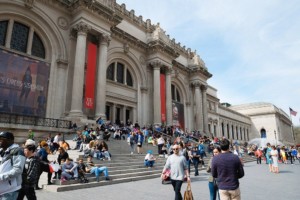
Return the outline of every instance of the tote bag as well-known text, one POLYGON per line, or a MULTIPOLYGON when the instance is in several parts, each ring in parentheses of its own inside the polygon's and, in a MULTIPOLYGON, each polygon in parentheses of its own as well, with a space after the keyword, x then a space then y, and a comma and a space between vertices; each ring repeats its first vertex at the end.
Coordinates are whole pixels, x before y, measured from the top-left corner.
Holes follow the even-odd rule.
POLYGON ((184 200, 194 200, 192 192, 190 183, 188 183, 186 190, 184 194, 184 200))

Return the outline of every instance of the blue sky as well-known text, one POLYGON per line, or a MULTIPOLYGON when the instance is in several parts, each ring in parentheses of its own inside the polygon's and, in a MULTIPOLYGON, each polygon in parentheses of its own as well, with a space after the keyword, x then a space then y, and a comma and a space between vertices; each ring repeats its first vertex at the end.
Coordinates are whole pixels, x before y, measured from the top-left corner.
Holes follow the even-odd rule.
POLYGON ((294 125, 299 125, 300 111, 300 17, 300 1, 295 0, 185 0, 116 0, 120 4, 125 3, 127 10, 135 10, 135 16, 143 15, 143 20, 150 19, 152 24, 159 23, 169 36, 182 44, 181 45, 196 51, 204 61, 209 71, 213 76, 207 83, 216 88, 221 102, 227 102, 234 105, 255 102, 269 102, 284 110, 289 116, 289 107, 298 112, 297 117, 292 117, 294 125))

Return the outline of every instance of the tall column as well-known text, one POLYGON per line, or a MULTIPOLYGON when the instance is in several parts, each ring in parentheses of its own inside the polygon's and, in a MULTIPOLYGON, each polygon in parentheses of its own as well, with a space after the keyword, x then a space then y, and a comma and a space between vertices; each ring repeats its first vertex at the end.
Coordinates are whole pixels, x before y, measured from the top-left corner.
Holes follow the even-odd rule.
POLYGON ((199 81, 197 81, 192 84, 194 84, 195 92, 196 112, 195 110, 196 120, 196 129, 200 131, 202 134, 203 130, 203 115, 202 104, 202 100, 200 88, 201 85, 199 81))
POLYGON ((171 77, 172 69, 170 68, 166 70, 166 89, 165 87, 166 91, 166 116, 167 114, 166 122, 167 126, 171 126, 172 124, 172 105, 171 88, 171 77))
POLYGON ((75 26, 75 30, 77 30, 77 40, 75 57, 74 70, 73 81, 72 94, 71 107, 70 116, 79 116, 79 117, 83 116, 82 109, 83 92, 84 76, 85 59, 86 45, 87 34, 89 30, 90 29, 88 25, 84 23, 80 23, 75 26))
POLYGON ((206 96, 207 87, 206 85, 202 85, 201 87, 202 95, 202 99, 203 115, 203 123, 204 131, 207 135, 208 133, 208 113, 207 109, 208 111, 207 106, 207 94, 206 96))
POLYGON ((30 27, 30 31, 29 32, 27 46, 27 51, 26 49, 27 54, 31 55, 32 45, 33 39, 34 31, 33 27, 30 27))
POLYGON ((142 116, 141 114, 142 119, 140 123, 142 123, 139 125, 145 126, 143 125, 147 125, 148 119, 147 115, 148 116, 149 115, 148 106, 149 105, 147 95, 148 88, 146 87, 142 87, 140 88, 141 90, 141 97, 142 95, 141 107, 142 111, 141 109, 142 116))
POLYGON ((55 105, 54 108, 54 114, 55 118, 60 118, 64 112, 65 110, 65 99, 66 95, 65 94, 66 89, 66 85, 67 69, 68 63, 66 60, 62 60, 61 59, 57 60, 56 83, 55 87, 56 89, 57 94, 56 98, 57 102, 61 102, 60 103, 55 105))
POLYGON ((116 104, 113 104, 112 107, 112 112, 110 121, 114 124, 116 120, 116 104))
POLYGON ((102 117, 102 120, 106 118, 105 112, 106 98, 106 78, 107 58, 107 52, 110 39, 111 38, 107 35, 101 35, 99 39, 100 39, 99 44, 98 59, 99 57, 98 66, 97 76, 96 103, 96 107, 95 111, 96 115, 95 118, 102 117))
POLYGON ((153 69, 153 106, 154 114, 153 123, 156 124, 161 125, 161 102, 160 85, 160 70, 161 64, 158 62, 154 62, 156 63, 152 63, 153 69))

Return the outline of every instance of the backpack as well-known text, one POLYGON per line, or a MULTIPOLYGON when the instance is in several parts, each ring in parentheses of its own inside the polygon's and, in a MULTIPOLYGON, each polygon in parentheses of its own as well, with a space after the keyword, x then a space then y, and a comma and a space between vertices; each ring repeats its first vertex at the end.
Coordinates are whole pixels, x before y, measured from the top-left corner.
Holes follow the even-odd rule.
POLYGON ((10 150, 9 155, 3 160, 1 161, 1 165, 2 164, 6 161, 10 159, 11 160, 11 164, 13 167, 13 159, 12 161, 13 156, 18 155, 20 151, 22 152, 21 155, 25 155, 23 153, 23 151, 21 147, 16 147, 11 149, 10 150))

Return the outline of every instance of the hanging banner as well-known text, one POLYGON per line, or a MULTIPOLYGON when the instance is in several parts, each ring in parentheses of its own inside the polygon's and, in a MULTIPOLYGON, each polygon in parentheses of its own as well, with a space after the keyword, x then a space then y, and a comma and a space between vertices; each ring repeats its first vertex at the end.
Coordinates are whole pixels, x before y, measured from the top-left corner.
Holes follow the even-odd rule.
POLYGON ((17 114, 24 115, 28 115, 45 117, 46 113, 47 100, 48 88, 48 83, 50 71, 50 64, 48 63, 33 59, 23 56, 4 50, 0 49, 0 112, 17 114))
POLYGON ((185 130, 184 115, 184 105, 178 102, 173 102, 172 105, 172 112, 173 122, 173 126, 179 127, 183 130, 185 130))
POLYGON ((92 109, 94 108, 95 96, 95 76, 96 72, 97 54, 97 45, 90 42, 88 43, 87 60, 87 68, 85 80, 85 98, 84 102, 85 108, 92 109))
POLYGON ((161 72, 160 77, 160 86, 161 102, 161 119, 162 123, 165 123, 166 121, 166 94, 165 90, 166 90, 165 78, 165 74, 162 74, 161 72))

